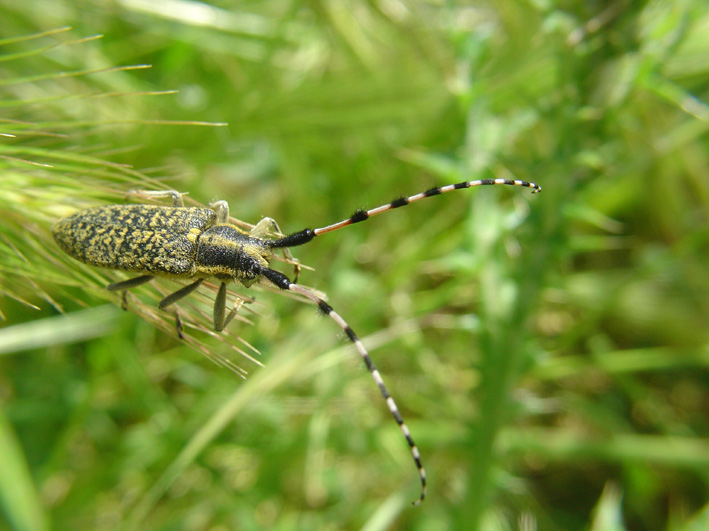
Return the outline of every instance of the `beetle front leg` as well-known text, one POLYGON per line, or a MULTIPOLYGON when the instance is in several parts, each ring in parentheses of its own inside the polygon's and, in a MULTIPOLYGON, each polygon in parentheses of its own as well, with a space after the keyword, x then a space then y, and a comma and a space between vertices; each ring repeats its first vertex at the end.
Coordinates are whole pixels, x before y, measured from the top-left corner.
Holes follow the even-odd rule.
MULTIPOLYGON (((269 234, 284 237, 277 222, 273 218, 265 217, 258 222, 249 233, 249 235, 261 239, 265 239, 269 234)), ((293 283, 297 284, 301 268, 299 260, 293 257, 290 251, 286 246, 282 250, 284 258, 294 266, 294 278, 293 283)))
POLYGON ((222 282, 215 300, 214 309, 214 330, 217 332, 221 332, 236 316, 240 307, 244 304, 243 300, 238 300, 227 316, 226 313, 226 306, 227 286, 225 282, 222 282))
POLYGON ((225 325, 226 298, 227 292, 227 287, 225 282, 222 282, 215 300, 213 316, 213 323, 215 332, 220 332, 224 329, 225 325))

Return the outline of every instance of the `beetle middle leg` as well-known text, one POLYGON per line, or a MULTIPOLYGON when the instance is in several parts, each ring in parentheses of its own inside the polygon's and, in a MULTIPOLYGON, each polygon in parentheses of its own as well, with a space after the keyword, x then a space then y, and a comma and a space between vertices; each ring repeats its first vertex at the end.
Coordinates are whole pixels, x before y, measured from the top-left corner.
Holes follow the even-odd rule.
POLYGON ((194 282, 183 287, 177 291, 172 293, 164 298, 158 303, 158 307, 162 310, 164 310, 171 305, 190 294, 200 286, 204 279, 200 278, 194 282))
POLYGON ((127 290, 141 285, 154 279, 154 276, 150 275, 143 275, 130 279, 110 284, 105 288, 110 291, 122 291, 122 301, 121 306, 123 310, 127 310, 127 290))
MULTIPOLYGON (((164 311, 171 305, 192 293, 194 291, 200 286, 204 279, 199 279, 194 282, 185 286, 177 291, 172 293, 161 300, 158 304, 159 308, 164 311)), ((178 335, 182 340, 183 338, 181 321, 177 312, 175 312, 176 318, 176 327, 178 335)))

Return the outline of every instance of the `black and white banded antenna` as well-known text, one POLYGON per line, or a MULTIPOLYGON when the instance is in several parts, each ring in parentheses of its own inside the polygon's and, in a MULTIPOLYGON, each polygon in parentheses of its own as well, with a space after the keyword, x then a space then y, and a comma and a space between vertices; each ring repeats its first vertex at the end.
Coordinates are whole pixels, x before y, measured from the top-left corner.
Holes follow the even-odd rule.
MULTIPOLYGON (((412 436, 382 378, 365 347, 357 335, 344 319, 323 299, 311 291, 290 281, 283 273, 264 267, 262 275, 278 288, 300 294, 317 304, 321 312, 333 319, 351 341, 362 358, 384 399, 390 412, 398 425, 408 445, 420 478, 421 488, 419 498, 413 502, 414 506, 420 504, 426 496, 426 473, 421 460, 420 452, 414 441, 412 436)), ((264 242, 268 248, 287 248, 306 244, 319 235, 338 230, 353 224, 358 223, 385 212, 402 207, 421 200, 457 190, 489 185, 504 185, 531 188, 533 193, 541 192, 541 187, 533 182, 504 179, 481 179, 432 188, 424 192, 408 196, 401 196, 386 204, 367 210, 357 210, 348 218, 326 226, 314 229, 305 229, 277 239, 264 242)))
POLYGON ((540 193, 542 188, 534 182, 504 179, 480 179, 482 180, 465 181, 455 184, 432 188, 426 191, 406 197, 402 196, 386 204, 367 210, 357 210, 348 218, 324 227, 313 229, 305 229, 266 243, 271 248, 287 248, 306 244, 319 235, 338 230, 350 225, 364 221, 372 217, 397 208, 428 198, 458 190, 487 185, 505 185, 531 188, 533 193, 540 193))

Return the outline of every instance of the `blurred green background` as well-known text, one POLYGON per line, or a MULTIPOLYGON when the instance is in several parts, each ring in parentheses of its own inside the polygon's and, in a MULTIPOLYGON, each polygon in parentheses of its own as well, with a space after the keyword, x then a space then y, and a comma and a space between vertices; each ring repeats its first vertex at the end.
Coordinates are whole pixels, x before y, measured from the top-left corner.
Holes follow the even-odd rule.
POLYGON ((229 529, 594 529, 709 529, 709 224, 709 8, 701 1, 595 2, 289 1, 195 2, 183 0, 0 0, 0 312, 0 529, 229 529), (101 287, 124 276, 74 263, 55 247, 48 230, 54 221, 82 207, 123 201, 128 188, 155 186, 176 188, 202 204, 225 198, 233 216, 250 223, 274 216, 285 233, 330 223, 398 196, 453 182, 494 176, 536 181, 544 192, 490 186, 437 197, 317 239, 294 253, 307 266, 300 282, 323 292, 368 345, 422 452, 429 479, 429 498, 412 509, 419 487, 408 449, 364 366, 335 325, 308 305, 267 288, 233 289, 256 299, 221 337, 208 335, 210 289, 182 305, 192 345, 175 340, 171 317, 157 312, 154 301, 177 286, 168 280, 134 291, 129 312, 120 312, 118 298, 101 287), (210 363, 199 351, 239 366, 233 372, 210 363))

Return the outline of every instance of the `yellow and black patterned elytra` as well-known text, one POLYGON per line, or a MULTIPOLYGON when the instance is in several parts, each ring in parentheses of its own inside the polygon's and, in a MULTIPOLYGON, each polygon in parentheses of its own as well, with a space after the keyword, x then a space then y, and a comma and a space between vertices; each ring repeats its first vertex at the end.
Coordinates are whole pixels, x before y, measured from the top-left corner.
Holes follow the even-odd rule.
MULTIPOLYGON (((268 237, 269 233, 281 234, 278 225, 270 218, 264 218, 247 233, 230 222, 227 202, 218 201, 210 208, 185 208, 180 193, 173 191, 139 192, 142 197, 171 197, 174 206, 132 205, 114 205, 94 208, 80 212, 55 224, 52 230, 57 244, 70 256, 87 264, 142 274, 138 277, 108 285, 109 290, 123 292, 160 276, 188 279, 190 283, 160 301, 159 308, 165 309, 194 291, 205 279, 215 278, 221 282, 214 306, 214 329, 219 332, 235 317, 235 309, 226 315, 227 282, 234 281, 246 287, 263 278, 280 289, 300 294, 312 301, 341 328, 361 356, 407 442, 419 475, 421 487, 420 495, 414 504, 419 504, 426 496, 426 475, 417 446, 382 378, 363 344, 350 326, 327 302, 310 290, 298 285, 282 273, 270 268, 274 249, 281 249, 286 257, 292 259, 288 248, 305 244, 322 234, 364 221, 375 215, 427 198, 457 190, 484 185, 502 185, 528 187, 536 194, 542 188, 532 182, 502 179, 485 179, 459 183, 430 189, 426 192, 399 198, 370 210, 357 210, 351 217, 324 227, 303 230, 273 239, 268 237)), ((182 336, 178 318, 178 335, 182 336)))

